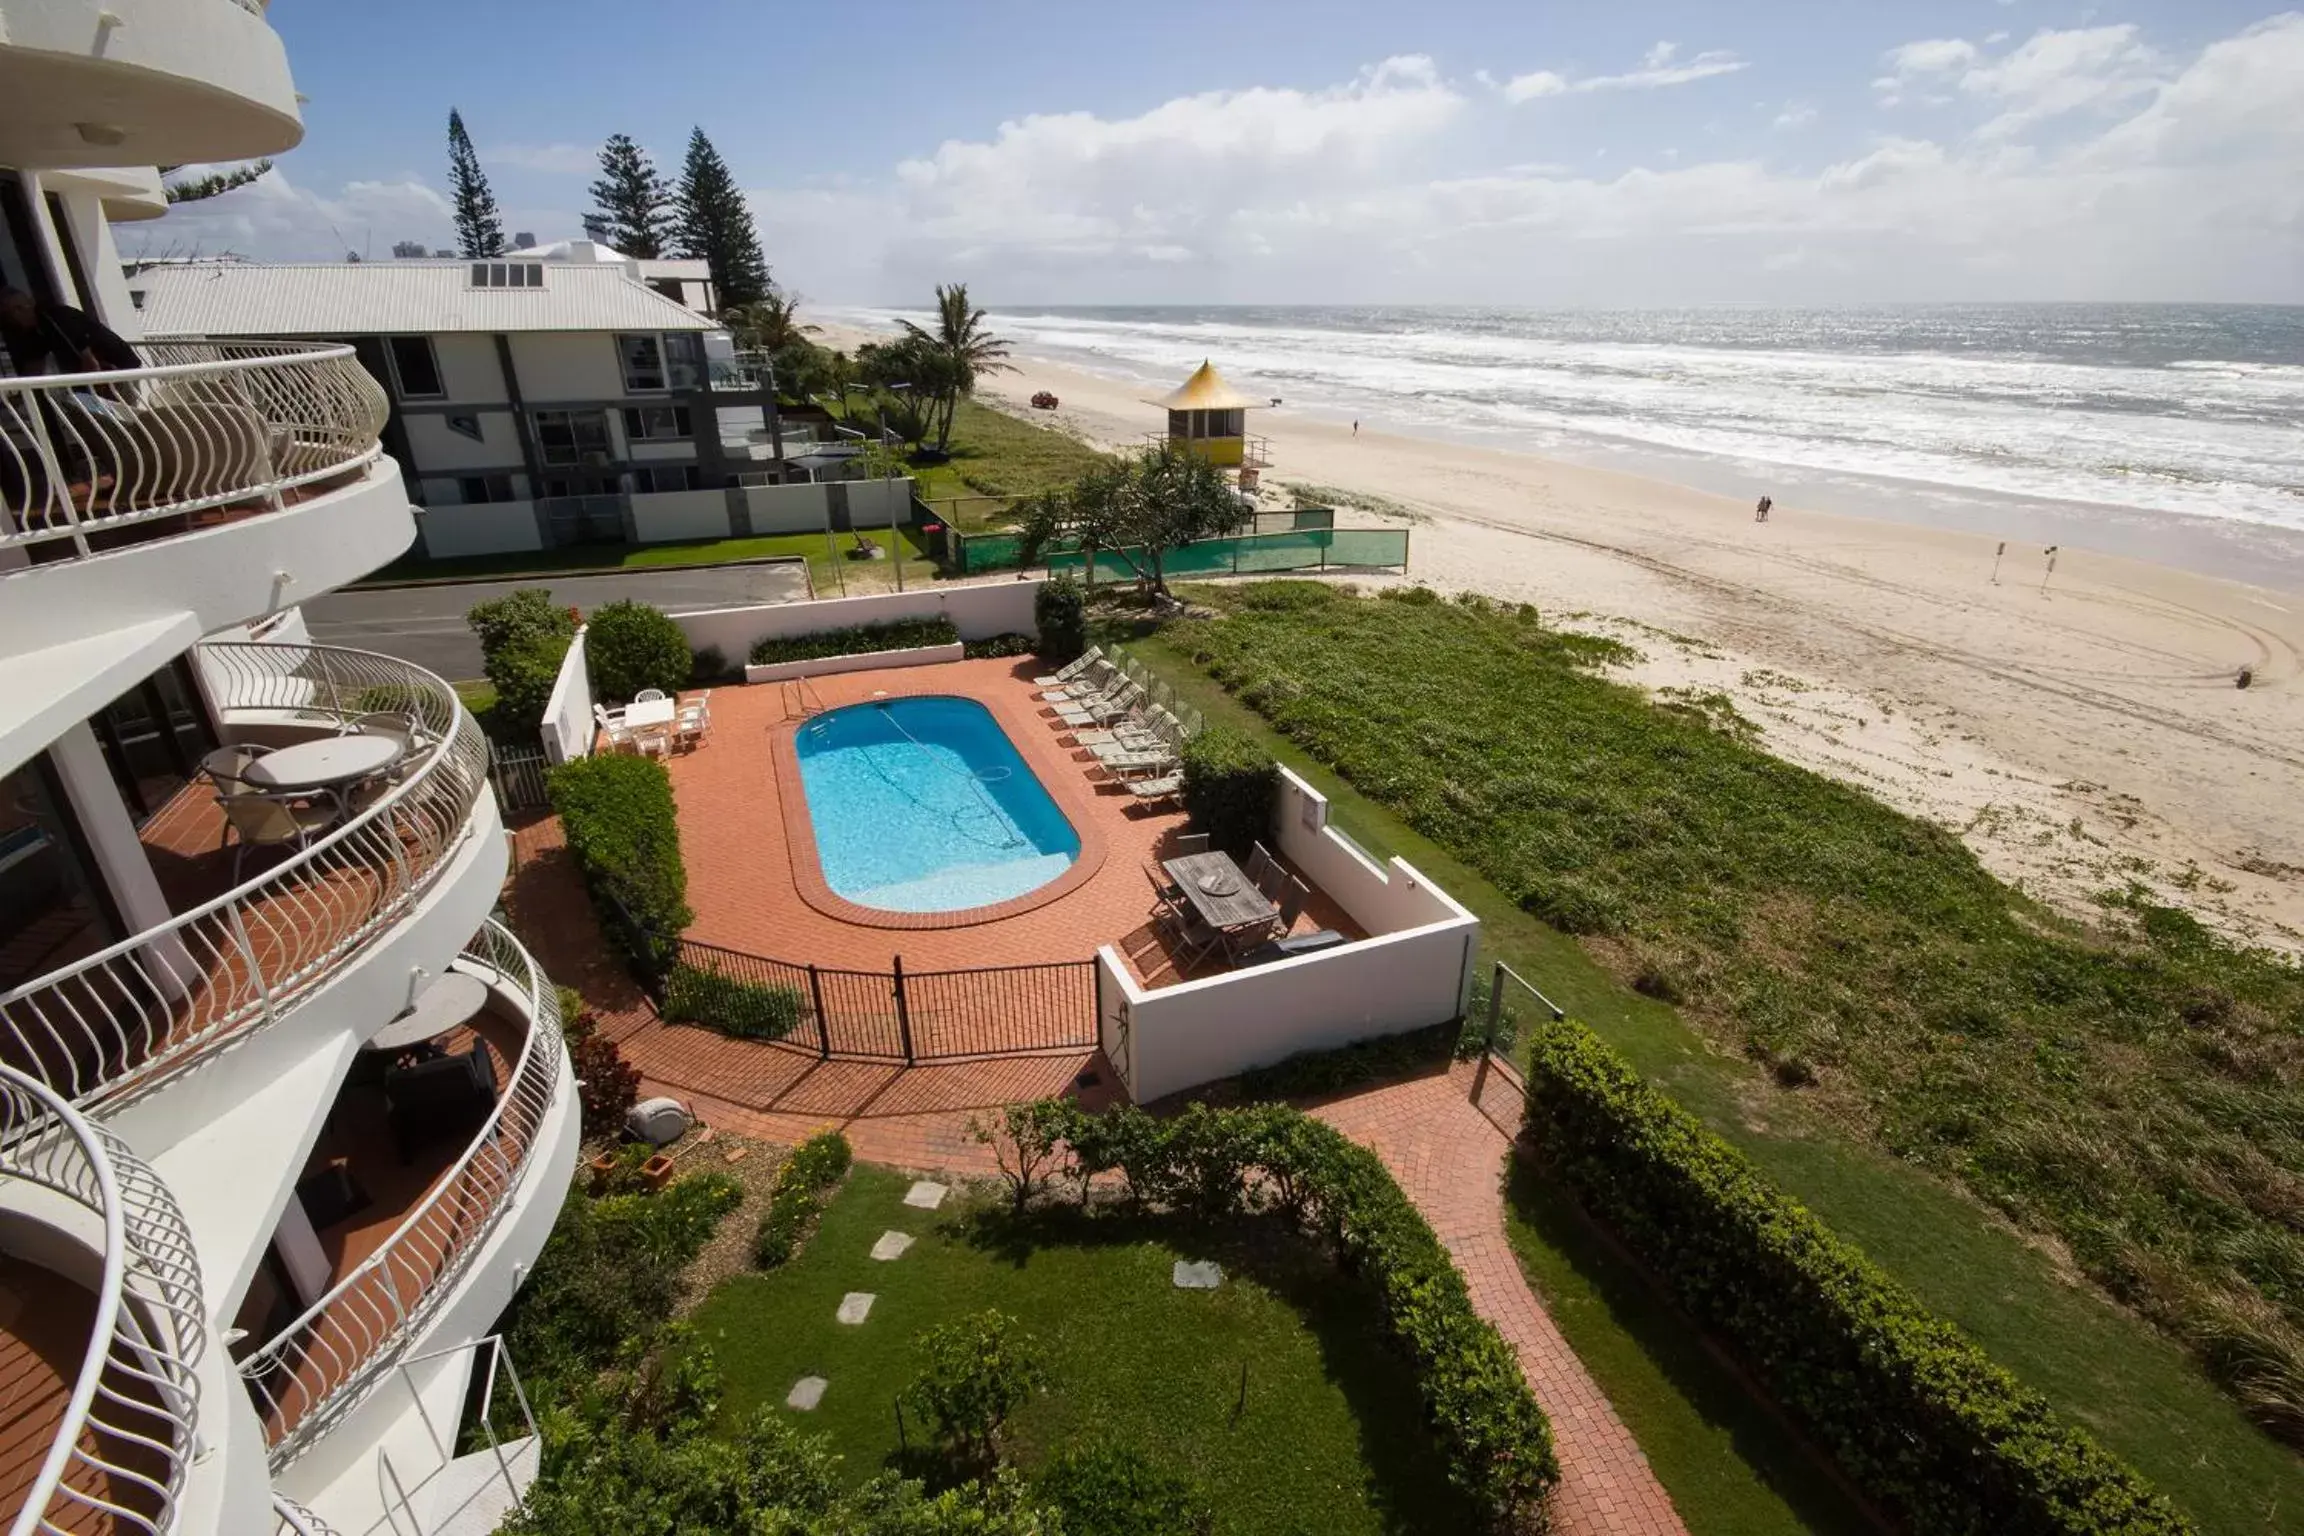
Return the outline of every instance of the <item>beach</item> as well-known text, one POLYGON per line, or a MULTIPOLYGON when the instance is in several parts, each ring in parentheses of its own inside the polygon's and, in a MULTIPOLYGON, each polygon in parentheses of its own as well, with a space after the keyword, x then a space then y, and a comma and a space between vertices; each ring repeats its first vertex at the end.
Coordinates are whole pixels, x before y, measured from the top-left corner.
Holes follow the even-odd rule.
MULTIPOLYGON (((1409 573, 1356 577, 1370 587, 1400 580, 1536 603, 1552 621, 1619 635, 1643 654, 1625 678, 1652 689, 1724 695, 1775 752, 1955 831, 1995 873, 2064 908, 2085 911, 2097 893, 2137 880, 2236 939, 2304 952, 2304 690, 2304 590, 2252 585, 2064 544, 2051 571, 2040 544, 2007 543, 1986 534, 1818 510, 1787 494, 1757 523, 1752 504, 1655 478, 1337 420, 1291 405, 1251 413, 1249 430, 1270 440, 1265 486, 1339 508, 1339 525, 1411 524, 1409 573)), ((1143 383, 1019 353, 1016 371, 981 380, 985 400, 1107 446, 1134 446, 1163 423, 1143 383), (1057 412, 1031 410, 1028 397, 1046 389, 1062 399, 1057 412)), ((846 346, 862 334, 835 327, 823 339, 846 346)), ((1233 380, 1251 395, 1267 392, 1253 376, 1233 380)))

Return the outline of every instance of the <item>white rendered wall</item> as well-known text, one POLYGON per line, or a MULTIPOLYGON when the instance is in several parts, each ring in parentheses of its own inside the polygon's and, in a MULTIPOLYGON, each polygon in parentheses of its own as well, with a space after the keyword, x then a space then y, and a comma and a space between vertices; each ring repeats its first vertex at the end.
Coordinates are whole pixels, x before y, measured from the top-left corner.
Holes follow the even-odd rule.
POLYGON ((426 507, 421 515, 423 545, 427 557, 437 559, 468 555, 540 550, 543 546, 532 501, 426 507))
POLYGON ((523 401, 530 406, 548 405, 557 401, 602 401, 627 395, 612 332, 528 332, 511 334, 509 340, 523 401))
POLYGON ((509 398, 493 334, 458 332, 435 334, 431 340, 447 401, 459 404, 504 404, 509 398))
POLYGON ((915 591, 675 614, 671 615, 696 650, 712 645, 732 660, 747 655, 761 638, 804 635, 864 625, 938 616, 950 617, 963 641, 1010 633, 1036 634, 1034 603, 1040 581, 998 581, 971 585, 939 585, 915 591))
POLYGON ((593 711, 594 698, 588 670, 587 626, 579 628, 563 659, 541 726, 542 745, 549 761, 556 764, 589 754, 596 732, 593 711))
POLYGON ((913 482, 908 476, 889 479, 852 480, 844 482, 851 523, 858 528, 885 528, 893 521, 900 524, 908 520, 913 482))
POLYGON ((820 531, 827 527, 829 500, 825 485, 811 483, 746 487, 742 489, 753 533, 761 535, 784 533, 820 531))
POLYGON ((731 531, 726 492, 714 489, 678 492, 640 493, 630 498, 638 544, 727 538, 731 531))
POLYGON ((509 411, 473 411, 484 438, 479 441, 449 427, 443 414, 403 414, 401 420, 416 473, 424 476, 468 470, 504 471, 524 462, 514 417, 509 411))

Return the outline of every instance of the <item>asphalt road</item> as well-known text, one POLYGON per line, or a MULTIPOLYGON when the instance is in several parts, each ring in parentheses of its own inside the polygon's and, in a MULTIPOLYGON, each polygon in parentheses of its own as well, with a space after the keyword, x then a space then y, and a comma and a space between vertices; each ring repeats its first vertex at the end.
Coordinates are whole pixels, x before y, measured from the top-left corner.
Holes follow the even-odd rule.
POLYGON ((472 605, 524 587, 546 587, 558 601, 588 611, 620 598, 641 601, 671 612, 804 600, 809 595, 805 565, 796 561, 677 570, 551 575, 512 581, 488 581, 335 592, 301 605, 314 642, 373 650, 412 662, 451 680, 478 678, 483 670, 480 648, 463 620, 472 605))

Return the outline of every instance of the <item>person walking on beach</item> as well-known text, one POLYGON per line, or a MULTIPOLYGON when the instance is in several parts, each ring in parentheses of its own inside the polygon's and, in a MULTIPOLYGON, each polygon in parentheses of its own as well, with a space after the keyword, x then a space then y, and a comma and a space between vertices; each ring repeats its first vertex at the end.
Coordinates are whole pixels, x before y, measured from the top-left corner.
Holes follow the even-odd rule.
POLYGON ((1755 522, 1764 523, 1768 520, 1772 507, 1772 497, 1764 495, 1759 499, 1756 509, 1755 522))
POLYGON ((1360 423, 1355 419, 1352 424, 1352 432, 1354 437, 1357 437, 1360 423))

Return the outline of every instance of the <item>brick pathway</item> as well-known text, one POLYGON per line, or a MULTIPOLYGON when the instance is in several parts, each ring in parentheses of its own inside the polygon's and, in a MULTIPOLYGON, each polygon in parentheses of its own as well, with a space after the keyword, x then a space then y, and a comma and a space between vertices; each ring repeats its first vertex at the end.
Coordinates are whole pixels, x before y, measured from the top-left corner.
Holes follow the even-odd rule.
POLYGON ((1535 1396, 1551 1420, 1563 1475, 1552 1505, 1554 1530, 1573 1536, 1604 1532, 1680 1536, 1686 1529, 1633 1439, 1525 1282, 1504 1234, 1502 1163, 1510 1142, 1471 1101, 1472 1068, 1459 1064, 1446 1073, 1435 1073, 1329 1102, 1312 1113, 1379 1154, 1440 1236, 1466 1279, 1475 1307, 1513 1343, 1535 1396))

